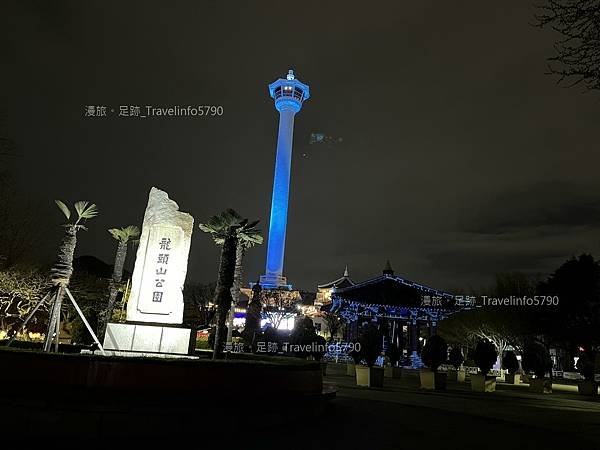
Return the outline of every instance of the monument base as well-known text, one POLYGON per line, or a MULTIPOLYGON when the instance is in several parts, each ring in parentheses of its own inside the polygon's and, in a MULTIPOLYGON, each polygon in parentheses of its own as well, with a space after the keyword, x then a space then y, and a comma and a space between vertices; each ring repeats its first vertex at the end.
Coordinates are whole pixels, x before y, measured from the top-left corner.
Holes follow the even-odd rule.
POLYGON ((103 345, 104 349, 110 351, 161 353, 172 354, 181 354, 186 355, 189 353, 191 329, 146 325, 115 323, 108 323, 103 345))
POLYGON ((263 289, 284 289, 291 290, 292 288, 291 284, 288 284, 286 277, 275 275, 270 275, 268 274, 260 276, 259 283, 263 289))

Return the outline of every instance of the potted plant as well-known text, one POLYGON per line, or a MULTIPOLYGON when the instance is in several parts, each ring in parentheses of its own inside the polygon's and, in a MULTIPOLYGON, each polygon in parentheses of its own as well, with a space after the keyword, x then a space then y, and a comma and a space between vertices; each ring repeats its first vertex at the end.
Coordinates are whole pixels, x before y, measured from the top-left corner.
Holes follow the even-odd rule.
POLYGON ((552 393, 552 384, 550 379, 545 378, 545 374, 552 370, 552 361, 546 347, 540 343, 536 342, 529 342, 524 348, 522 359, 523 370, 527 372, 534 372, 535 378, 530 378, 530 391, 537 393, 552 393))
POLYGON ((401 355, 399 347, 395 344, 391 343, 388 347, 386 351, 386 356, 389 361, 391 365, 385 366, 384 371, 384 377, 393 378, 401 378, 401 368, 397 366, 401 355))
POLYGON ((447 345, 445 341, 441 336, 433 335, 428 340, 422 351, 421 356, 423 363, 430 369, 421 369, 420 374, 421 388, 426 389, 444 390, 446 386, 447 373, 438 371, 439 366, 447 360, 447 345))
POLYGON ((355 377, 356 375, 355 366, 361 363, 361 356, 359 351, 355 348, 354 348, 349 352, 348 353, 351 358, 352 358, 352 362, 348 362, 346 368, 346 375, 349 376, 355 377))
POLYGON ((471 390, 479 392, 494 392, 496 387, 496 377, 488 375, 488 374, 497 358, 497 350, 493 343, 486 339, 482 339, 477 344, 473 353, 473 360, 481 372, 476 374, 471 374, 471 390))
POLYGON ((515 353, 512 351, 507 351, 504 355, 502 363, 502 368, 508 372, 505 375, 505 382, 509 384, 520 384, 520 376, 517 372, 519 368, 519 363, 515 353))
POLYGON ((454 347, 450 350, 448 359, 449 363, 453 366, 455 370, 448 371, 448 380, 452 381, 463 382, 465 381, 465 370, 461 367, 464 361, 464 357, 460 347, 454 347))
POLYGON ((356 376, 356 382, 358 386, 377 387, 383 387, 384 371, 382 367, 374 367, 376 361, 380 354, 382 346, 382 336, 376 324, 372 322, 364 327, 359 339, 360 347, 359 353, 362 361, 366 364, 359 364, 355 366, 356 376))
POLYGON ((584 377, 584 381, 580 381, 578 384, 578 390, 579 394, 587 396, 596 397, 598 396, 598 385, 595 381, 594 377, 595 359, 594 354, 585 353, 581 354, 577 362, 577 368, 582 376, 584 377))

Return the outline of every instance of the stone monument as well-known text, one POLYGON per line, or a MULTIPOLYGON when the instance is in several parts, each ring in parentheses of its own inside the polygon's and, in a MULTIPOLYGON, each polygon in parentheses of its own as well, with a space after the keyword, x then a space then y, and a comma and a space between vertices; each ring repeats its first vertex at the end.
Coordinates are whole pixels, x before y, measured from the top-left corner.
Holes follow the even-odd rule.
POLYGON ((179 327, 183 320, 183 288, 185 280, 193 226, 193 218, 190 214, 180 211, 177 203, 170 199, 167 193, 153 187, 150 192, 142 229, 132 280, 132 287, 128 302, 126 323, 109 323, 104 340, 104 349, 122 352, 188 354, 191 330, 179 327))

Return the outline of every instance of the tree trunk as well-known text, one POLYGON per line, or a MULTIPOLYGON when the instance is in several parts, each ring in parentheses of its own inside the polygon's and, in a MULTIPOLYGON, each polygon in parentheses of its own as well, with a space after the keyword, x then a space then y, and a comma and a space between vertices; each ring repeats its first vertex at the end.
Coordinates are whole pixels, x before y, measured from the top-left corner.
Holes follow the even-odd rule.
POLYGON ((106 331, 107 325, 111 319, 113 314, 115 302, 118 294, 118 289, 122 279, 123 269, 127 253, 127 243, 120 240, 118 240, 118 244, 115 259, 112 278, 109 284, 109 294, 108 303, 102 319, 101 338, 103 337, 106 331))
POLYGON ((231 288, 233 287, 235 270, 236 257, 237 237, 235 227, 230 227, 224 240, 222 247, 219 269, 219 273, 215 290, 214 302, 217 306, 216 321, 215 340, 213 352, 213 359, 219 358, 222 352, 222 344, 225 333, 227 314, 231 306, 232 299, 231 292, 231 288))
POLYGON ((232 340, 233 321, 236 307, 239 301, 240 295, 240 291, 243 281, 243 261, 246 247, 243 241, 238 239, 236 251, 236 261, 234 275, 234 280, 232 294, 232 301, 229 316, 229 320, 227 334, 227 344, 231 344, 232 340))
POLYGON ((77 241, 76 237, 77 229, 73 226, 66 225, 65 234, 60 245, 56 262, 51 270, 51 278, 54 285, 61 285, 66 286, 69 284, 73 271, 73 261, 74 253, 77 241))
POLYGON ((260 328, 262 305, 261 300, 262 290, 259 283, 257 282, 253 289, 253 293, 247 309, 245 324, 243 332, 243 336, 246 343, 253 347, 255 334, 260 328))
POLYGON ((56 330, 53 325, 52 316, 57 317, 60 322, 60 309, 65 293, 64 287, 68 286, 73 272, 73 259, 77 241, 76 237, 77 227, 67 225, 65 228, 65 234, 60 245, 56 262, 51 270, 51 279, 53 284, 59 289, 54 304, 47 329, 45 343, 44 347, 45 351, 49 351, 52 340, 52 336, 56 330))

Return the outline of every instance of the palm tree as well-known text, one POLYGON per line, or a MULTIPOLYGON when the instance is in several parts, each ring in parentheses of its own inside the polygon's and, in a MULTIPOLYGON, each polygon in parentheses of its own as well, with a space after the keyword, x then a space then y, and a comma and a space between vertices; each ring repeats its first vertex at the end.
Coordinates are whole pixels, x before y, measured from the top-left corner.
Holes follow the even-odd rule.
POLYGON ((261 230, 255 227, 260 221, 255 221, 251 223, 246 222, 245 225, 241 226, 237 231, 238 238, 236 250, 236 261, 234 275, 234 283, 232 293, 232 301, 229 316, 229 321, 228 326, 227 337, 226 341, 229 345, 232 341, 233 320, 234 318, 235 308, 239 301, 241 291, 240 290, 243 284, 243 262, 247 249, 253 246, 262 244, 263 238, 261 234, 261 230))
MULTIPOLYGON (((52 315, 59 315, 61 305, 65 292, 63 288, 68 286, 73 272, 73 257, 77 242, 77 232, 80 230, 87 230, 84 224, 86 220, 96 217, 99 213, 95 204, 91 204, 87 201, 79 201, 74 204, 74 208, 77 215, 76 219, 71 220, 71 211, 61 200, 55 200, 56 204, 65 216, 68 222, 64 224, 65 232, 58 251, 57 260, 51 270, 51 281, 54 286, 58 288, 58 295, 52 311, 52 315)), ((46 335, 45 349, 48 350, 52 341, 52 335, 55 330, 51 330, 49 326, 46 335)))
POLYGON ((259 230, 255 228, 258 221, 249 223, 247 219, 243 219, 234 209, 228 209, 223 212, 210 218, 207 223, 198 225, 201 230, 210 234, 217 245, 222 246, 218 280, 215 290, 214 302, 217 306, 217 324, 213 357, 216 358, 220 355, 227 314, 229 310, 239 300, 239 290, 243 273, 243 260, 246 249, 253 245, 262 243, 262 237, 259 230))
POLYGON ((107 305, 104 314, 101 335, 104 335, 108 323, 112 317, 115 303, 120 287, 122 279, 124 265, 127 254, 128 243, 140 235, 140 231, 138 227, 134 226, 127 226, 127 227, 108 229, 109 232, 118 243, 115 258, 112 277, 109 284, 109 296, 107 305))

